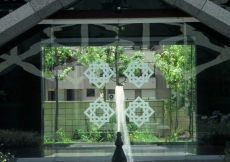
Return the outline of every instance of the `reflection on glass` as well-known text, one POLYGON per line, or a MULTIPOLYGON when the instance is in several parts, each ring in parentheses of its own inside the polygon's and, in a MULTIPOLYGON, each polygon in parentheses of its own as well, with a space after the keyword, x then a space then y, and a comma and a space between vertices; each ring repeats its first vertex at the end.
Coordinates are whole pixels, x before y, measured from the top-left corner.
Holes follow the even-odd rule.
MULTIPOLYGON (((195 64, 195 46, 191 45, 172 45, 170 46, 164 45, 161 53, 145 51, 137 51, 129 47, 118 46, 119 60, 118 67, 116 67, 116 62, 115 58, 116 50, 116 46, 100 46, 78 47, 47 47, 43 49, 44 53, 44 57, 47 65, 43 71, 49 76, 57 74, 63 76, 61 73, 64 68, 72 68, 73 65, 68 65, 68 61, 75 57, 75 70, 67 72, 73 77, 71 81, 66 80, 59 89, 59 93, 63 93, 59 100, 65 103, 63 109, 68 110, 70 114, 60 109, 60 115, 62 122, 57 126, 60 128, 65 127, 65 131, 75 135, 79 139, 73 139, 78 141, 85 142, 89 141, 94 142, 108 142, 115 138, 116 125, 115 116, 110 118, 110 121, 99 128, 96 129, 99 137, 95 139, 88 137, 96 126, 89 122, 89 118, 84 115, 84 112, 94 100, 100 97, 106 102, 108 102, 112 108, 115 108, 114 101, 115 101, 114 88, 116 84, 116 73, 111 77, 109 83, 104 84, 99 90, 94 83, 90 83, 88 78, 84 77, 84 73, 91 63, 98 59, 102 60, 110 66, 107 67, 115 72, 117 68, 119 72, 119 82, 124 86, 126 109, 128 104, 135 100, 135 98, 140 97, 149 104, 152 110, 156 111, 156 115, 149 117, 140 127, 126 117, 131 142, 161 142, 159 141, 178 142, 190 138, 190 141, 196 141, 193 137, 195 128, 195 123, 194 114, 196 109, 195 84, 194 70, 195 64), (123 73, 131 63, 138 58, 150 66, 154 72, 156 67, 158 72, 139 88, 132 84, 129 79, 123 73), (78 85, 72 86, 73 92, 73 96, 80 96, 71 103, 66 102, 67 88, 74 81, 83 76, 84 82, 80 88, 78 85), (160 82, 165 82, 164 86, 164 99, 157 96, 158 91, 162 91, 161 87, 156 87, 156 75, 162 76, 160 82), (66 121, 71 122, 71 129, 67 130, 66 121), (81 135, 76 135, 76 130, 81 132, 81 135), (186 119, 186 122, 182 122, 181 119, 186 119), (65 49, 62 53, 61 49, 65 49)), ((144 71, 136 67, 132 70, 134 76, 139 77, 146 75, 144 71)), ((136 116, 139 116, 148 110, 143 110, 140 105, 135 110, 136 116)), ((96 76, 100 78, 104 76, 103 70, 99 68, 96 76)), ((101 116, 96 110, 95 115, 101 116)), ((52 89, 51 85, 46 89, 52 89)), ((45 133, 52 135, 52 132, 45 133)), ((66 72, 65 76, 69 75, 66 72)), ((46 104, 52 104, 47 102, 46 104)))
MULTIPOLYGON (((210 36, 206 33, 195 28, 193 23, 184 24, 180 23, 172 24, 138 24, 125 24, 120 32, 116 31, 118 24, 74 25, 56 25, 43 31, 35 41, 28 41, 24 42, 0 56, 0 101, 2 118, 1 129, 5 130, 10 128, 23 131, 15 133, 20 134, 25 131, 27 135, 29 130, 39 130, 41 135, 44 130, 43 142, 47 147, 49 143, 54 147, 61 143, 65 143, 75 149, 66 150, 66 146, 55 153, 52 147, 45 151, 45 156, 59 156, 66 155, 70 156, 92 154, 91 150, 78 149, 80 145, 85 145, 95 142, 99 153, 108 156, 113 152, 113 146, 117 129, 117 114, 104 113, 109 110, 95 102, 95 109, 91 110, 92 114, 98 125, 93 122, 83 113, 99 98, 112 109, 116 109, 115 87, 118 83, 123 85, 125 97, 124 107, 131 110, 134 115, 125 117, 128 129, 127 133, 132 145, 144 144, 148 145, 139 149, 134 156, 151 154, 151 155, 185 155, 208 154, 206 146, 222 149, 229 138, 229 131, 224 131, 229 129, 229 98, 230 94, 229 87, 229 59, 230 51, 228 46, 210 36), (106 70, 110 69, 115 73, 105 82, 96 81, 102 86, 98 88, 84 73, 98 58, 108 65, 106 70), (125 73, 130 64, 139 59, 145 63, 140 65, 131 67, 128 73, 134 77, 138 77, 145 83, 138 88, 125 73), (141 66, 147 66, 154 74, 145 71, 141 66), (107 121, 102 124, 97 119, 105 115, 102 119, 107 121), (151 74, 146 82, 141 78, 151 74), (149 146, 148 152, 140 153, 140 152, 149 146), (44 107, 44 128, 41 124, 43 120, 43 111, 44 107), (164 144, 164 146, 153 146, 152 144, 164 144), (155 147, 159 148, 160 152, 154 152, 155 147), (223 140, 212 140, 215 136, 223 140), (138 103, 132 102, 139 98, 138 103), (146 102, 148 106, 143 106, 146 102), (104 152, 108 148, 108 152, 104 152)), ((105 69, 96 67, 92 74, 98 78, 107 76, 105 69)), ((13 134, 10 130, 3 135, 13 134)), ((32 138, 36 134, 30 134, 32 138)))

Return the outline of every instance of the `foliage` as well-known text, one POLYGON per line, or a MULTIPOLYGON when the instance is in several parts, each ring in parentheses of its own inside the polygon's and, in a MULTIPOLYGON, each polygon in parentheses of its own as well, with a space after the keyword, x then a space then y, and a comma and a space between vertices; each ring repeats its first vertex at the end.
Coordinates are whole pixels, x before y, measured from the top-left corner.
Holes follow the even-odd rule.
MULTIPOLYGON (((194 46, 188 45, 173 45, 169 46, 163 46, 163 52, 159 54, 154 54, 153 56, 156 60, 156 67, 160 69, 167 83, 170 87, 169 101, 168 102, 165 111, 166 109, 169 113, 170 118, 170 122, 172 122, 171 116, 171 111, 174 110, 176 111, 175 129, 178 128, 178 123, 177 112, 179 108, 186 107, 188 110, 188 114, 190 118, 190 122, 189 133, 192 134, 191 122, 192 114, 195 110, 195 98, 194 94, 195 84, 195 53, 194 46), (172 96, 171 90, 175 93, 172 96)), ((170 125, 170 129, 171 131, 171 127, 172 123, 170 125)))
POLYGON ((13 157, 15 156, 10 153, 9 152, 5 154, 1 152, 0 153, 0 162, 17 162, 17 158, 13 157))
POLYGON ((130 121, 127 125, 128 130, 130 133, 135 131, 139 128, 138 127, 135 123, 131 122, 130 121))
POLYGON ((198 143, 200 145, 205 145, 220 146, 224 146, 228 140, 229 142, 230 140, 230 134, 225 132, 209 132, 211 133, 207 133, 203 134, 200 138, 199 136, 198 143))
POLYGON ((207 145, 224 146, 229 140, 230 142, 230 114, 226 115, 225 115, 218 111, 214 111, 211 116, 204 116, 198 115, 197 118, 198 126, 198 130, 202 130, 202 132, 206 132, 204 134, 199 136, 198 139, 198 144, 203 145, 207 145))
POLYGON ((85 142, 101 142, 103 139, 101 134, 103 133, 101 132, 100 132, 97 126, 96 125, 93 125, 89 126, 89 132, 85 132, 81 129, 77 129, 75 130, 75 134, 78 135, 79 139, 83 140, 85 142))
POLYGON ((110 142, 114 142, 115 140, 115 135, 110 133, 108 133, 107 136, 107 141, 110 142))
POLYGON ((164 46, 164 52, 161 54, 155 54, 154 56, 156 59, 156 67, 160 68, 160 69, 164 76, 166 80, 166 81, 172 89, 176 89, 178 88, 181 90, 183 90, 183 88, 181 84, 180 84, 183 80, 184 76, 183 75, 184 71, 185 57, 183 52, 182 54, 183 46, 179 45, 178 46, 172 45, 174 46, 164 46))
MULTIPOLYGON (((114 142, 116 138, 117 127, 116 120, 116 119, 114 121, 114 118, 111 120, 113 122, 109 124, 110 132, 109 134, 107 131, 106 135, 106 139, 103 139, 103 141, 114 142)), ((115 119, 116 117, 114 114, 115 119)))
POLYGON ((44 136, 44 143, 46 144, 50 143, 54 143, 55 142, 54 138, 49 138, 51 137, 44 136))
POLYGON ((92 124, 88 133, 88 137, 87 135, 88 139, 88 142, 101 142, 103 139, 101 135, 101 133, 98 128, 98 127, 93 124, 93 126, 92 124))
POLYGON ((46 144, 58 142, 56 143, 75 143, 75 141, 68 137, 67 136, 63 129, 61 128, 59 128, 56 132, 57 137, 57 141, 55 141, 55 138, 51 137, 44 136, 44 143, 46 144))
MULTIPOLYGON (((142 59, 144 58, 144 54, 140 52, 135 52, 133 56, 131 57, 124 55, 125 48, 123 47, 109 46, 101 46, 97 47, 93 46, 89 46, 85 48, 81 47, 77 49, 79 49, 77 53, 76 51, 76 54, 78 58, 78 62, 84 66, 86 66, 94 62, 98 59, 100 59, 106 63, 108 63, 110 68, 114 70, 114 72, 116 67, 120 75, 123 75, 123 73, 127 68, 129 64, 129 63, 138 58, 142 59), (116 50, 118 54, 118 60, 115 60, 116 59, 115 54, 116 56, 116 50), (116 66, 116 62, 118 61, 118 66, 117 68, 116 66)), ((103 92, 101 91, 102 95, 103 93, 103 97, 105 100, 105 91, 103 92)), ((121 83, 127 82, 125 78, 121 83)), ((105 88, 105 86, 101 88, 101 90, 105 88)), ((101 75, 100 69, 99 71, 100 75, 101 75)), ((92 84, 90 84, 93 86, 96 86, 92 84)))
POLYGON ((36 132, 21 131, 15 130, 0 130, 0 142, 2 145, 2 149, 17 148, 24 148, 37 147, 41 147, 42 145, 42 140, 40 135, 36 132))
POLYGON ((43 73, 46 77, 50 78, 54 76, 58 77, 58 80, 64 80, 67 75, 72 71, 72 67, 68 65, 73 59, 76 55, 77 50, 73 50, 69 47, 43 47, 42 52, 43 50, 44 60, 44 68, 43 73), (57 70, 59 71, 56 71, 57 70))
POLYGON ((198 114, 197 116, 198 130, 202 130, 202 132, 225 132, 230 134, 230 114, 225 115, 218 111, 214 111, 211 116, 202 116, 198 114))
MULTIPOLYGON (((97 126, 95 125, 90 125, 88 131, 89 132, 84 132, 84 130, 80 129, 76 129, 75 134, 80 138, 77 138, 85 142, 101 142, 103 141, 114 142, 115 136, 115 134, 113 133, 101 132, 97 126)), ((112 126, 110 123, 110 128, 114 129, 111 131, 115 132, 117 128, 115 123, 112 123, 112 126)))
POLYGON ((131 142, 158 142, 159 140, 154 134, 154 132, 150 132, 148 128, 147 127, 146 125, 143 129, 143 131, 140 131, 136 130, 133 132, 129 134, 129 138, 131 142))
POLYGON ((58 137, 57 136, 58 142, 69 143, 73 143, 76 141, 74 141, 70 138, 66 136, 66 133, 62 130, 64 129, 60 128, 56 131, 56 133, 58 137))
POLYGON ((76 129, 74 135, 75 136, 74 139, 81 139, 84 134, 84 131, 81 129, 76 129))
MULTIPOLYGON (((43 73, 44 76, 50 78, 54 77, 56 86, 55 89, 56 94, 55 95, 56 104, 55 123, 55 131, 58 131, 58 87, 58 80, 62 80, 63 81, 66 77, 72 70, 72 66, 74 65, 69 65, 72 61, 73 63, 74 55, 75 57, 78 50, 74 49, 74 50, 69 47, 44 47, 42 48, 43 56, 43 62, 44 66, 43 73)), ((56 141, 59 139, 55 139, 56 141)))
MULTIPOLYGON (((80 50, 82 51, 77 52, 78 62, 85 66, 86 66, 94 62, 98 59, 100 59, 107 63, 108 63, 111 68, 115 68, 115 64, 116 62, 115 58, 116 48, 115 46, 106 46, 100 47, 90 46, 85 49, 80 50)), ((143 53, 139 52, 135 52, 135 54, 131 57, 124 55, 124 53, 125 49, 122 47, 118 47, 117 51, 119 56, 119 62, 118 69, 121 74, 125 71, 129 64, 129 63, 138 58, 144 59, 143 58, 143 53)))
POLYGON ((178 135, 184 130, 180 128, 176 128, 178 129, 172 131, 167 137, 166 135, 165 141, 168 142, 177 142, 178 140, 178 135))
POLYGON ((223 157, 225 162, 230 162, 230 141, 227 141, 226 145, 225 146, 224 153, 224 157, 223 157))
POLYGON ((84 131, 85 130, 80 129, 76 129, 74 135, 74 139, 80 139, 86 142, 90 142, 88 138, 88 137, 84 131))

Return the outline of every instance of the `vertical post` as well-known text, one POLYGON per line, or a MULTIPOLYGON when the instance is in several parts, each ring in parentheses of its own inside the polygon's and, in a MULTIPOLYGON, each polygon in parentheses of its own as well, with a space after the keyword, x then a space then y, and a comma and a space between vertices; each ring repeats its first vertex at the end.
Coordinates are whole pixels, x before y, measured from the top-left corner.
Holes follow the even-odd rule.
POLYGON ((88 29, 89 31, 88 26, 88 24, 82 24, 81 27, 81 46, 84 47, 88 47, 89 45, 88 41, 89 43, 89 34, 88 29))
POLYGON ((145 23, 143 24, 142 39, 142 47, 140 48, 145 49, 149 49, 150 47, 150 24, 149 23, 145 23))

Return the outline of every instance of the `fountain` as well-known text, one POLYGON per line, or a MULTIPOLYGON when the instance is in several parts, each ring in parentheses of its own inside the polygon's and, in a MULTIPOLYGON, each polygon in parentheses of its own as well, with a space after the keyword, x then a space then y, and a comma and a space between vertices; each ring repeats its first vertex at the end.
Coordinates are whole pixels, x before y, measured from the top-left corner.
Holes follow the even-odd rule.
POLYGON ((127 159, 125 154, 122 148, 123 144, 123 142, 121 138, 121 132, 117 132, 117 138, 115 142, 116 149, 115 150, 114 154, 112 158, 112 162, 127 162, 127 159))
POLYGON ((112 162, 127 162, 127 159, 122 148, 123 144, 122 139, 122 133, 124 136, 124 149, 126 154, 128 158, 128 162, 133 162, 132 154, 131 152, 131 148, 130 144, 128 131, 125 118, 124 103, 125 97, 124 93, 123 86, 119 81, 119 72, 118 68, 119 62, 119 58, 118 47, 120 39, 119 36, 119 31, 122 30, 122 26, 118 26, 117 35, 117 43, 115 51, 115 63, 116 81, 115 94, 116 104, 116 108, 117 128, 117 138, 115 142, 116 149, 112 158, 112 162))
MULTIPOLYGON (((119 71, 118 69, 119 61, 118 44, 115 50, 115 60, 116 82, 115 92, 116 104, 117 130, 117 139, 115 143, 117 147, 112 158, 112 162, 119 162, 124 161, 133 162, 132 154, 131 149, 129 138, 129 133, 127 127, 126 121, 125 114, 129 117, 130 121, 134 121, 139 127, 155 112, 139 97, 133 101, 135 104, 128 107, 126 111, 124 109, 124 103, 125 97, 122 83, 119 82, 119 71), (144 114, 141 118, 137 117, 132 117, 135 116, 133 110, 137 107, 133 105, 138 105, 138 107, 143 107, 144 114), (124 152, 122 148, 123 144, 124 144, 124 152), (124 143, 122 141, 122 134, 123 136, 124 143), (128 109, 132 109, 128 111, 128 109)), ((90 83, 95 84, 99 89, 105 84, 109 82, 109 78, 113 76, 114 72, 110 69, 108 64, 99 59, 98 59, 83 73, 90 79, 90 83), (95 74, 99 68, 103 73, 103 77, 99 77, 95 74)), ((147 63, 145 63, 138 57, 134 62, 130 63, 126 70, 124 71, 124 75, 138 87, 138 88, 144 84, 153 73, 153 71, 148 67, 147 63), (139 77, 136 77, 133 69, 138 69, 138 68, 145 74, 139 77)), ((104 106, 109 106, 99 98, 84 112, 90 119, 90 121, 95 123, 100 128, 106 121, 109 122, 109 118, 115 113, 111 108, 106 108, 106 111, 103 116, 99 117, 96 116, 95 111, 98 100, 104 106)))
POLYGON ((125 100, 123 86, 119 85, 117 85, 115 89, 116 107, 117 126, 117 138, 115 142, 116 149, 112 158, 112 162, 133 162, 131 148, 130 144, 128 131, 125 118, 124 105, 124 98, 125 100), (123 142, 121 136, 122 138, 122 133, 124 136, 124 143, 123 142), (122 148, 122 147, 123 145, 124 144, 124 152, 122 148), (126 152, 126 157, 125 155, 126 152))
MULTIPOLYGON (((115 56, 116 85, 115 90, 116 106, 117 128, 117 138, 115 143, 116 147, 112 160, 112 162, 133 162, 132 154, 131 149, 129 138, 129 133, 127 127, 126 121, 125 114, 129 117, 129 119, 140 127, 143 123, 149 120, 149 118, 154 112, 145 101, 138 97, 132 102, 136 104, 132 104, 124 111, 124 103, 125 97, 122 83, 119 82, 119 73, 118 69, 119 61, 118 46, 116 47, 115 56), (144 112, 142 117, 134 117, 135 115, 133 111, 137 107, 142 107, 144 112), (124 143, 122 141, 122 134, 123 136, 124 143), (122 149, 123 144, 125 145, 122 149)), ((90 79, 90 83, 95 84, 100 89, 104 84, 109 82, 109 78, 113 76, 114 72, 110 69, 108 64, 99 59, 98 59, 83 73, 90 79), (103 77, 99 77, 95 75, 98 69, 104 72, 103 77)), ((134 83, 138 88, 145 83, 148 79, 154 72, 148 67, 147 63, 145 63, 138 57, 134 62, 129 64, 128 68, 124 72, 124 73, 128 79, 134 83), (132 69, 136 69, 139 68, 145 74, 142 76, 136 77, 132 69)), ((90 107, 85 111, 85 115, 89 117, 91 122, 94 122, 100 128, 105 122, 109 122, 109 118, 115 113, 108 105, 108 103, 106 103, 99 97, 94 103, 90 104, 90 107), (106 107, 106 111, 103 116, 99 117, 96 116, 95 111, 96 107, 98 107, 98 102, 106 107)))
MULTIPOLYGON (((129 134, 125 118, 124 102, 125 98, 124 93, 123 86, 119 81, 119 56, 118 47, 120 39, 119 38, 119 31, 123 29, 123 27, 121 26, 117 26, 117 35, 116 42, 117 44, 115 50, 115 63, 116 85, 115 90, 116 106, 117 128, 117 138, 115 142, 116 148, 114 154, 112 158, 112 162, 133 162, 132 154, 131 149, 129 138, 129 134), (124 143, 123 143, 122 138, 122 134, 123 136, 124 143), (123 144, 124 146, 122 149, 123 144), (124 147, 124 152, 123 150, 124 147)), ((110 68, 108 63, 104 63, 102 60, 98 59, 83 73, 90 79, 90 83, 92 83, 98 87, 99 88, 100 88, 105 84, 109 82, 109 78, 113 76, 115 74, 114 73, 110 68), (96 73, 99 68, 102 72, 103 70, 103 75, 102 77, 98 77, 98 76, 94 74, 96 73)), ((132 82, 139 88, 145 81, 146 83, 146 78, 150 77, 153 73, 150 68, 146 70, 147 64, 145 65, 140 58, 138 58, 125 70, 127 77, 127 78, 134 81, 132 82), (133 75, 133 70, 129 71, 131 69, 135 69, 139 68, 143 71, 145 75, 144 75, 139 79, 138 77, 138 80, 134 74, 133 75), (138 82, 139 84, 135 83, 138 82)), ((95 118, 95 108, 93 107, 89 107, 89 110, 85 111, 85 114, 95 122, 97 123, 99 127, 104 124, 105 121, 109 119, 109 114, 105 115, 105 117, 104 118, 100 118, 101 120, 99 125, 98 123, 99 119, 95 118), (89 111, 90 113, 87 112, 89 111)))

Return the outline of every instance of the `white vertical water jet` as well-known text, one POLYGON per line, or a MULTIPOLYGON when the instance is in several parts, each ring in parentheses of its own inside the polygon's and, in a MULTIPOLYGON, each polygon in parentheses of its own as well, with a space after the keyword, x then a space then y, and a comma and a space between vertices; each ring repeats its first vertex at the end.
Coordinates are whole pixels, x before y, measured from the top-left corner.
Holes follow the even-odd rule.
POLYGON ((124 86, 116 86, 115 91, 116 108, 117 126, 117 132, 121 132, 123 137, 124 145, 123 144, 123 149, 126 155, 128 162, 132 162, 134 161, 132 155, 131 147, 129 137, 126 121, 125 116, 124 104, 125 98, 123 87, 124 86))

